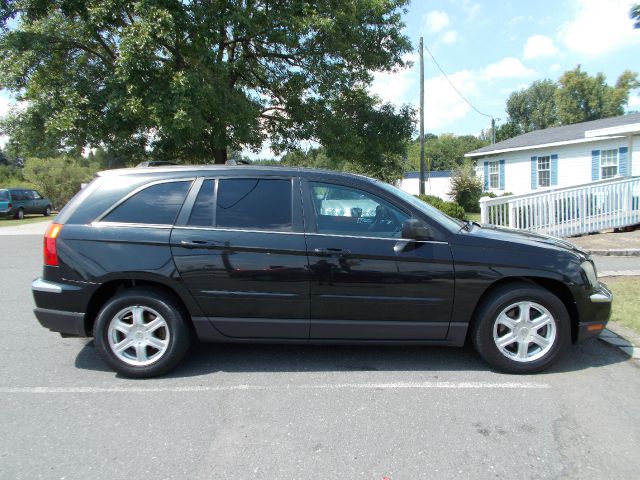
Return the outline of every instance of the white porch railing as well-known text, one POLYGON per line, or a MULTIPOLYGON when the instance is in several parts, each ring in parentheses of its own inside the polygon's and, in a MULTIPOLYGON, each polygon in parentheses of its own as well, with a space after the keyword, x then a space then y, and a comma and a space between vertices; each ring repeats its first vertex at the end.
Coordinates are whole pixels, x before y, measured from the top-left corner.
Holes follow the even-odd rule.
POLYGON ((627 177, 600 181, 572 187, 556 188, 534 193, 493 198, 483 197, 480 201, 482 223, 491 224, 538 232, 560 237, 566 237, 594 232, 606 229, 623 227, 640 223, 640 177, 627 177))

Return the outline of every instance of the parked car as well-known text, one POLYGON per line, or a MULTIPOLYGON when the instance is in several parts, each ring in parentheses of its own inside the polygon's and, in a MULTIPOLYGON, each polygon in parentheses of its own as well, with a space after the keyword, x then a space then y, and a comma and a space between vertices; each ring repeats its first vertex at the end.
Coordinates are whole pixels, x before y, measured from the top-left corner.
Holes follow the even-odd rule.
POLYGON ((38 321, 45 327, 64 335, 93 336, 99 353, 111 368, 132 378, 164 374, 180 362, 194 337, 206 342, 288 342, 323 344, 380 344, 462 346, 468 339, 491 366, 504 372, 529 373, 548 368, 570 344, 599 334, 608 321, 613 295, 599 280, 591 258, 567 242, 546 236, 455 220, 403 191, 377 180, 343 173, 278 167, 211 166, 128 169, 103 172, 65 206, 45 235, 43 275, 32 284, 38 321), (357 216, 326 208, 324 201, 358 202, 357 216))
POLYGON ((52 205, 49 199, 43 196, 35 190, 19 188, 10 188, 8 189, 0 189, 0 216, 11 217, 18 219, 23 219, 25 214, 42 214, 46 216, 51 215, 52 205))

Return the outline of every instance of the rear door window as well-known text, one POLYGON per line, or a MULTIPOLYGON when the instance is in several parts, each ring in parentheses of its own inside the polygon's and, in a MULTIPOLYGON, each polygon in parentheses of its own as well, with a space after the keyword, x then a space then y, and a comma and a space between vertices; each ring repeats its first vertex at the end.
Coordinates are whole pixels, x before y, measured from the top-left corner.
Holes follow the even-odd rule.
POLYGON ((215 223, 217 227, 228 228, 258 229, 283 231, 292 229, 292 183, 290 179, 252 178, 245 179, 219 179, 215 217, 215 223))
POLYGON ((166 225, 172 225, 184 201, 192 181, 179 181, 156 184, 148 187, 134 194, 107 214, 101 221, 109 222, 166 225))

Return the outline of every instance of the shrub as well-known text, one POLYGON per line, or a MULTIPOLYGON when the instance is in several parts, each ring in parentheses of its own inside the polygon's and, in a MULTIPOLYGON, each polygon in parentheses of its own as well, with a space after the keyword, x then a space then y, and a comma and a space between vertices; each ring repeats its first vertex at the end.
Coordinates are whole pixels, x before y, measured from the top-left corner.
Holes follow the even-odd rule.
POLYGON ((445 201, 436 196, 430 195, 417 195, 416 197, 425 202, 440 210, 444 213, 454 218, 465 220, 465 211, 462 206, 455 202, 445 201))
POLYGON ((465 211, 475 213, 480 212, 479 200, 482 195, 482 183, 480 179, 476 174, 473 165, 467 162, 455 169, 451 182, 451 188, 448 193, 458 204, 462 206, 465 211))
POLYGON ((87 164, 81 160, 63 157, 53 158, 31 158, 26 161, 23 171, 24 178, 38 189, 40 193, 48 197, 56 209, 62 208, 81 187, 82 183, 90 181, 97 169, 94 165, 87 164))

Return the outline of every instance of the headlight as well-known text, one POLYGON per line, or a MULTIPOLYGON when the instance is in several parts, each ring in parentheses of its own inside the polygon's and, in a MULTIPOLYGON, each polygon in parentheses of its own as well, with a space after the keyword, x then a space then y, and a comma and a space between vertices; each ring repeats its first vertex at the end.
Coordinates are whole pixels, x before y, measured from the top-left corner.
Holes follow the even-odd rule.
POLYGON ((594 287, 598 285, 597 274, 595 267, 591 261, 586 261, 581 264, 581 267, 585 274, 591 286, 594 287))

